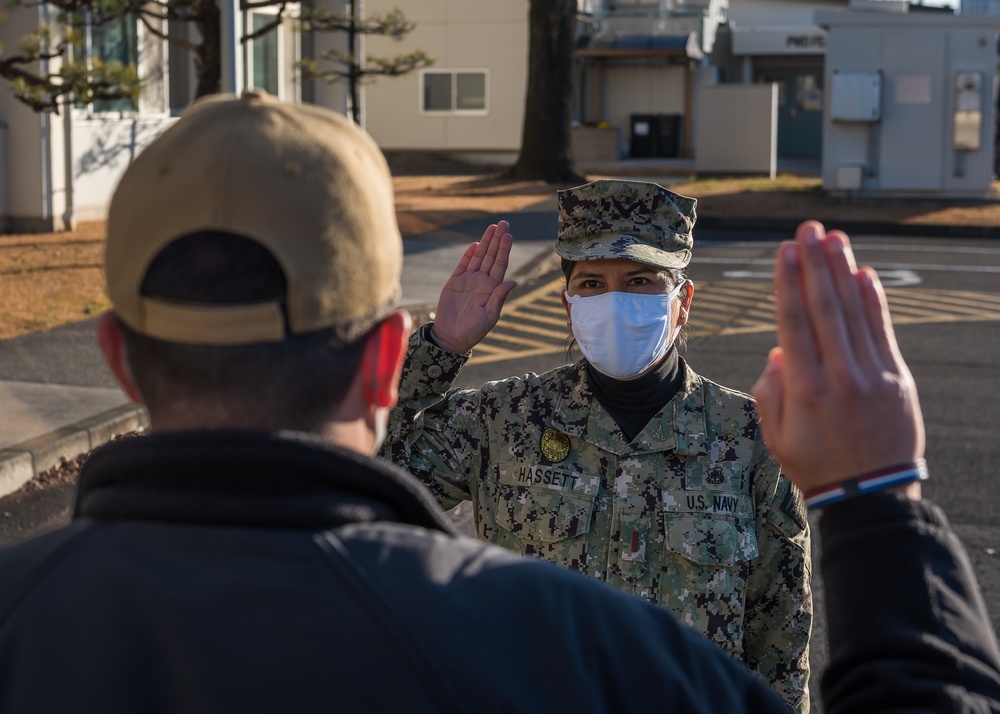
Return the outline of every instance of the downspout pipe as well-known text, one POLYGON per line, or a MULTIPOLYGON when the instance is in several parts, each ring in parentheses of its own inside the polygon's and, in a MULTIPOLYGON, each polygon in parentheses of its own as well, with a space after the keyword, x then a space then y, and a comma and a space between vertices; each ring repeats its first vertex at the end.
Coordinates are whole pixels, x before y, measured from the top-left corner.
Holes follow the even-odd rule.
MULTIPOLYGON (((70 231, 75 229, 74 204, 74 172, 73 149, 73 95, 67 95, 63 108, 64 160, 64 171, 65 203, 62 217, 64 230, 70 231)), ((67 44, 65 61, 72 62, 72 47, 67 44)))
MULTIPOLYGON (((51 143, 51 115, 47 112, 41 112, 41 154, 42 168, 41 175, 42 187, 42 218, 43 230, 50 230, 55 226, 50 226, 53 214, 51 143)), ((40 6, 41 21, 47 27, 50 22, 49 3, 43 2, 40 6)), ((47 76, 49 71, 49 60, 42 58, 40 70, 43 76, 47 76)), ((43 55, 47 53, 47 45, 43 50, 43 55)))

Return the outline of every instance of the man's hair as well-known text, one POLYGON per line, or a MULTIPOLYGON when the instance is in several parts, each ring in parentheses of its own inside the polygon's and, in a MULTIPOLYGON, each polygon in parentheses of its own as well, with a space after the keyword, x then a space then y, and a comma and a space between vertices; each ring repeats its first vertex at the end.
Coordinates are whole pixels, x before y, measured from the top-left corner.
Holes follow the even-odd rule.
MULTIPOLYGON (((671 280, 671 289, 688 280, 687 268, 670 268, 651 266, 659 270, 665 272, 671 280)), ((561 267, 565 280, 568 289, 570 275, 574 265, 581 261, 572 261, 562 257, 561 262, 561 267)), ((679 352, 684 349, 687 342, 688 325, 686 323, 680 330, 674 343, 679 352)), ((575 338, 571 335, 567 339, 566 351, 568 358, 576 344, 575 338)))
MULTIPOLYGON (((291 335, 281 342, 233 346, 209 346, 169 342, 140 334, 118 319, 125 341, 132 376, 151 414, 176 404, 193 405, 206 398, 261 424, 279 423, 286 429, 315 430, 343 399, 359 367, 367 334, 377 321, 373 315, 353 323, 302 335, 291 335)), ((223 232, 201 232, 180 238, 163 249, 150 264, 141 286, 142 295, 171 301, 218 305, 239 305, 277 301, 284 305, 288 283, 280 264, 266 248, 245 237, 223 232)))

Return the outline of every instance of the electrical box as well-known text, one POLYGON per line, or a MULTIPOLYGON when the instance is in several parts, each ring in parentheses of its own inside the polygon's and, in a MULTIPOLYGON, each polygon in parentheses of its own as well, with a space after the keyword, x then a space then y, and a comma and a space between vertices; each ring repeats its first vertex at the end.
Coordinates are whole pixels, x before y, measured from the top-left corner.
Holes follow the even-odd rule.
POLYGON ((982 75, 977 72, 960 72, 955 74, 955 88, 956 94, 955 103, 953 140, 955 149, 961 151, 977 151, 981 148, 982 120, 982 92, 983 82, 982 75))
POLYGON ((834 72, 832 76, 831 101, 831 119, 835 122, 879 122, 881 118, 881 94, 882 80, 880 72, 834 72))

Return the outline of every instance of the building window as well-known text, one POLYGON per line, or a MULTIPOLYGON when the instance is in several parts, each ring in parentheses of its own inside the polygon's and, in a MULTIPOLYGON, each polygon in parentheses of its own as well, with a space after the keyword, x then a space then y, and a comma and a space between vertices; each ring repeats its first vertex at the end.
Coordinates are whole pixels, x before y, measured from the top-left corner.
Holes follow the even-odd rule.
POLYGON ((483 114, 487 113, 488 78, 486 70, 426 70, 421 72, 421 111, 425 113, 483 114))
MULTIPOLYGON (((105 17, 100 12, 88 13, 83 26, 83 44, 74 49, 74 57, 79 61, 86 61, 90 67, 95 63, 119 63, 124 66, 138 66, 138 47, 137 18, 131 13, 105 17)), ((136 102, 128 98, 111 100, 96 100, 88 109, 94 113, 111 112, 132 112, 138 109, 136 102)), ((77 104, 77 108, 85 108, 84 104, 77 104)))
MULTIPOLYGON (((261 35, 247 41, 246 60, 246 88, 262 89, 276 97, 282 97, 282 84, 280 80, 282 39, 279 31, 282 25, 277 25, 261 35)), ((277 16, 276 12, 252 11, 247 14, 247 33, 251 35, 275 23, 277 16)))

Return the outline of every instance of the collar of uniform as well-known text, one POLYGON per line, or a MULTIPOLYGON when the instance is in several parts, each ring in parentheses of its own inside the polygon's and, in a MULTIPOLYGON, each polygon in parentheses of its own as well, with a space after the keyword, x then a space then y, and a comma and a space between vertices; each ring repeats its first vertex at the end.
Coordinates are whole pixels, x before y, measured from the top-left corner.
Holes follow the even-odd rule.
POLYGON ((295 432, 218 431, 162 432, 118 440, 95 450, 81 469, 74 516, 106 520, 147 520, 237 526, 291 528, 324 528, 360 522, 397 521, 448 532, 454 532, 429 493, 413 477, 386 461, 373 459, 329 443, 313 435, 295 432))
POLYGON ((613 418, 593 396, 586 374, 586 365, 582 360, 572 367, 563 380, 563 390, 552 416, 552 425, 567 434, 579 438, 617 455, 623 455, 662 451, 673 451, 687 455, 708 454, 708 442, 703 391, 703 380, 680 358, 684 376, 681 387, 670 402, 659 412, 630 444, 613 418))

